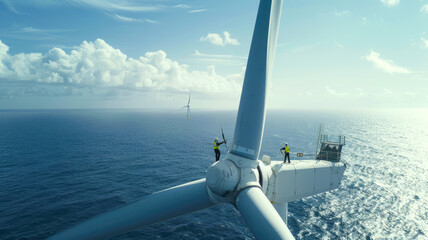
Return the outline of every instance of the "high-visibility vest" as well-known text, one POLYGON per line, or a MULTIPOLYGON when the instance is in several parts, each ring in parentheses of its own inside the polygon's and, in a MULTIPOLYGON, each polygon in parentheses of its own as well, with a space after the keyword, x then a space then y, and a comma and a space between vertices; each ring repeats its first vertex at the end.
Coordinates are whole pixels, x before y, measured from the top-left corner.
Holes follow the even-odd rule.
POLYGON ((290 152, 290 147, 288 146, 285 147, 285 152, 288 153, 290 152))
POLYGON ((218 146, 216 141, 214 141, 213 144, 213 149, 219 149, 219 146, 218 146))

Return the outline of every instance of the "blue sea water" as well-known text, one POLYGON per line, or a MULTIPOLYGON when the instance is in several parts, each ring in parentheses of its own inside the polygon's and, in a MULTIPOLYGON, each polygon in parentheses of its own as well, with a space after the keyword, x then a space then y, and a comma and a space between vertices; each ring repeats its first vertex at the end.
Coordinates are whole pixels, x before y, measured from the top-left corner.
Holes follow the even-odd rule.
MULTIPOLYGON (((91 217, 132 202, 144 196, 157 191, 204 177, 206 169, 215 161, 211 144, 214 136, 221 137, 220 126, 224 129, 226 135, 231 141, 237 112, 221 112, 195 111, 188 122, 183 112, 142 111, 138 110, 57 110, 53 111, 0 111, 0 239, 42 239, 91 217)), ((268 111, 266 119, 266 125, 261 154, 269 155, 274 159, 282 159, 279 150, 283 141, 290 143, 293 152, 304 152, 307 158, 314 157, 318 124, 323 122, 327 134, 345 134, 347 142, 343 152, 343 160, 348 164, 340 189, 289 203, 289 227, 296 239, 428 239, 428 109, 404 110, 329 111, 268 111)), ((254 239, 238 211, 229 205, 222 205, 135 230, 113 239, 254 239)))

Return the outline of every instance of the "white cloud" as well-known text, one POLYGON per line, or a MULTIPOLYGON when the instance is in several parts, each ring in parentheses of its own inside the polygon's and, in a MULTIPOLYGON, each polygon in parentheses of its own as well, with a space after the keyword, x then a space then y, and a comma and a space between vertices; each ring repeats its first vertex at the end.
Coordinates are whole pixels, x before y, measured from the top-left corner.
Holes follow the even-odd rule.
POLYGON ((422 12, 428 13, 428 4, 424 5, 421 9, 422 12))
POLYGON ((226 92, 231 93, 239 92, 242 84, 243 74, 238 74, 223 76, 216 74, 214 66, 210 66, 204 71, 190 71, 187 65, 183 65, 168 58, 164 51, 148 52, 143 56, 136 59, 128 57, 119 50, 112 47, 102 40, 98 39, 93 42, 85 41, 69 53, 59 48, 53 48, 44 54, 38 53, 21 53, 14 55, 8 53, 9 47, 0 41, 0 84, 7 82, 26 83, 59 86, 67 86, 85 88, 124 89, 135 91, 158 91, 162 92, 187 91, 210 93, 226 92))
POLYGON ((43 41, 43 42, 55 40, 58 42, 64 40, 60 37, 61 33, 65 33, 74 32, 74 29, 47 29, 37 28, 29 26, 23 27, 17 26, 13 26, 8 29, 3 29, 0 34, 1 36, 9 39, 10 40, 14 40, 16 39, 30 41, 43 41))
POLYGON ((201 41, 207 41, 214 45, 223 46, 224 46, 224 42, 222 37, 219 34, 215 33, 207 33, 209 34, 205 37, 201 37, 200 40, 201 41))
POLYGON ((334 42, 337 47, 339 48, 343 48, 343 45, 339 43, 336 41, 334 42))
POLYGON ((237 39, 233 39, 231 38, 229 33, 226 31, 223 33, 225 38, 224 40, 224 44, 227 45, 229 44, 234 45, 240 45, 240 44, 237 39))
POLYGON ((368 18, 364 17, 362 19, 364 25, 368 24, 367 23, 367 19, 368 18))
POLYGON ((4 5, 12 12, 16 14, 23 14, 15 8, 13 4, 12 4, 7 0, 0 0, 1 3, 2 1, 4 5))
POLYGON ((339 11, 336 10, 334 14, 335 14, 335 15, 340 17, 345 16, 350 14, 349 10, 345 10, 339 11))
POLYGON ((124 22, 129 22, 129 23, 133 22, 144 23, 148 23, 156 24, 160 23, 154 20, 146 19, 137 19, 120 15, 116 14, 112 14, 111 17, 112 17, 116 20, 124 22))
POLYGON ((421 36, 421 40, 423 44, 424 49, 425 48, 428 48, 428 39, 426 39, 422 37, 421 36))
POLYGON ((179 4, 172 7, 177 8, 190 8, 192 7, 186 4, 179 4))
POLYGON ((207 41, 214 45, 220 46, 231 45, 238 45, 240 44, 237 39, 235 39, 231 38, 229 33, 226 31, 222 34, 224 35, 224 39, 220 34, 214 33, 208 33, 206 37, 202 37, 201 36, 200 41, 207 41))
POLYGON ((21 30, 24 32, 44 32, 45 30, 35 28, 31 27, 26 27, 21 30))
POLYGON ((113 16, 113 18, 119 21, 128 22, 143 22, 140 19, 136 19, 128 17, 123 16, 116 14, 111 15, 113 16))
POLYGON ((207 11, 207 9, 198 9, 194 10, 188 11, 188 13, 198 13, 207 11))
POLYGON ((338 92, 328 86, 326 86, 326 88, 327 92, 331 95, 338 96, 343 96, 347 94, 345 92, 341 93, 338 92))
POLYGON ((391 74, 398 73, 409 73, 409 70, 403 67, 397 65, 391 60, 380 59, 380 54, 373 51, 372 51, 366 56, 366 60, 374 65, 375 67, 384 71, 391 74))
POLYGON ((246 58, 244 57, 239 57, 232 55, 216 54, 208 54, 202 53, 197 50, 196 49, 193 55, 196 56, 200 57, 215 58, 227 59, 234 58, 246 58))
POLYGON ((384 89, 383 92, 383 93, 387 95, 391 95, 394 93, 392 91, 388 89, 384 89))
POLYGON ((53 7, 63 5, 70 5, 78 7, 90 7, 112 12, 116 11, 129 12, 140 12, 157 11, 163 8, 159 6, 154 6, 145 4, 141 4, 141 1, 135 0, 124 0, 120 1, 110 0, 79 0, 57 1, 50 0, 36 1, 16 0, 12 1, 4 0, 0 0, 0 1, 5 3, 10 11, 18 13, 15 6, 23 6, 32 5, 36 7, 53 7))
POLYGON ((245 63, 247 59, 247 57, 231 55, 217 54, 210 54, 202 53, 197 50, 196 49, 193 55, 196 59, 197 57, 198 61, 202 61, 224 65, 245 65, 245 63))
POLYGON ((381 0, 382 4, 388 7, 392 7, 395 6, 399 4, 400 0, 381 0))
POLYGON ((155 20, 149 19, 144 19, 145 22, 153 24, 159 24, 159 22, 155 20))
POLYGON ((31 33, 37 34, 38 33, 54 33, 65 32, 69 32, 72 30, 64 29, 43 29, 31 27, 24 27, 17 31, 17 32, 21 32, 26 34, 31 33))
POLYGON ((154 6, 142 5, 137 1, 126 0, 122 1, 104 0, 71 0, 72 3, 76 3, 82 5, 87 5, 91 7, 107 10, 112 11, 119 11, 138 12, 158 11, 161 8, 154 6))

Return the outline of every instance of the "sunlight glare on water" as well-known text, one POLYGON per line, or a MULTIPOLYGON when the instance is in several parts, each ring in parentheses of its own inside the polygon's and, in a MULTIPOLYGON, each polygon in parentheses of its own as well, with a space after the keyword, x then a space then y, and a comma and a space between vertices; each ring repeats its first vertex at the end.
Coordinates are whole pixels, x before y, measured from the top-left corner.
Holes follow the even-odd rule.
MULTIPOLYGON (((384 110, 382 111, 371 111, 350 115, 340 121, 338 126, 328 125, 328 132, 336 132, 340 131, 346 136, 347 144, 344 150, 343 160, 348 164, 341 187, 336 191, 323 194, 311 198, 303 199, 305 215, 297 220, 300 229, 298 236, 302 238, 337 238, 345 236, 350 239, 427 239, 428 197, 427 193, 428 185, 428 110, 384 110), (313 231, 314 226, 320 231, 313 231)), ((291 202, 290 209, 295 204, 291 202)))

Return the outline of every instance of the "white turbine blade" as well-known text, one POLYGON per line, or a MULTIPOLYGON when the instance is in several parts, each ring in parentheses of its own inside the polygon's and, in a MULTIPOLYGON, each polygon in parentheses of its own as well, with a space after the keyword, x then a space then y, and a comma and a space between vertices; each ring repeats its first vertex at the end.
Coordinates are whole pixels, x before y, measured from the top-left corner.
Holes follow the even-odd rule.
POLYGON ((254 160, 258 158, 263 134, 265 115, 265 104, 267 84, 270 78, 273 62, 282 4, 282 0, 261 0, 260 3, 253 35, 243 86, 236 123, 231 152, 238 155, 254 160))
POLYGON ((275 209, 259 187, 250 187, 241 191, 236 200, 236 205, 256 239, 278 239, 289 240, 294 238, 286 225, 275 209))
POLYGON ((214 205, 208 194, 206 186, 205 179, 195 181, 158 192, 147 196, 136 202, 112 211, 95 217, 53 236, 48 239, 56 239, 60 240, 73 239, 103 239, 112 237, 132 230, 136 228, 158 222, 203 209, 214 205))
POLYGON ((188 106, 187 105, 180 108, 181 109, 189 107, 188 106))
POLYGON ((189 92, 188 105, 190 104, 190 92, 189 92))

